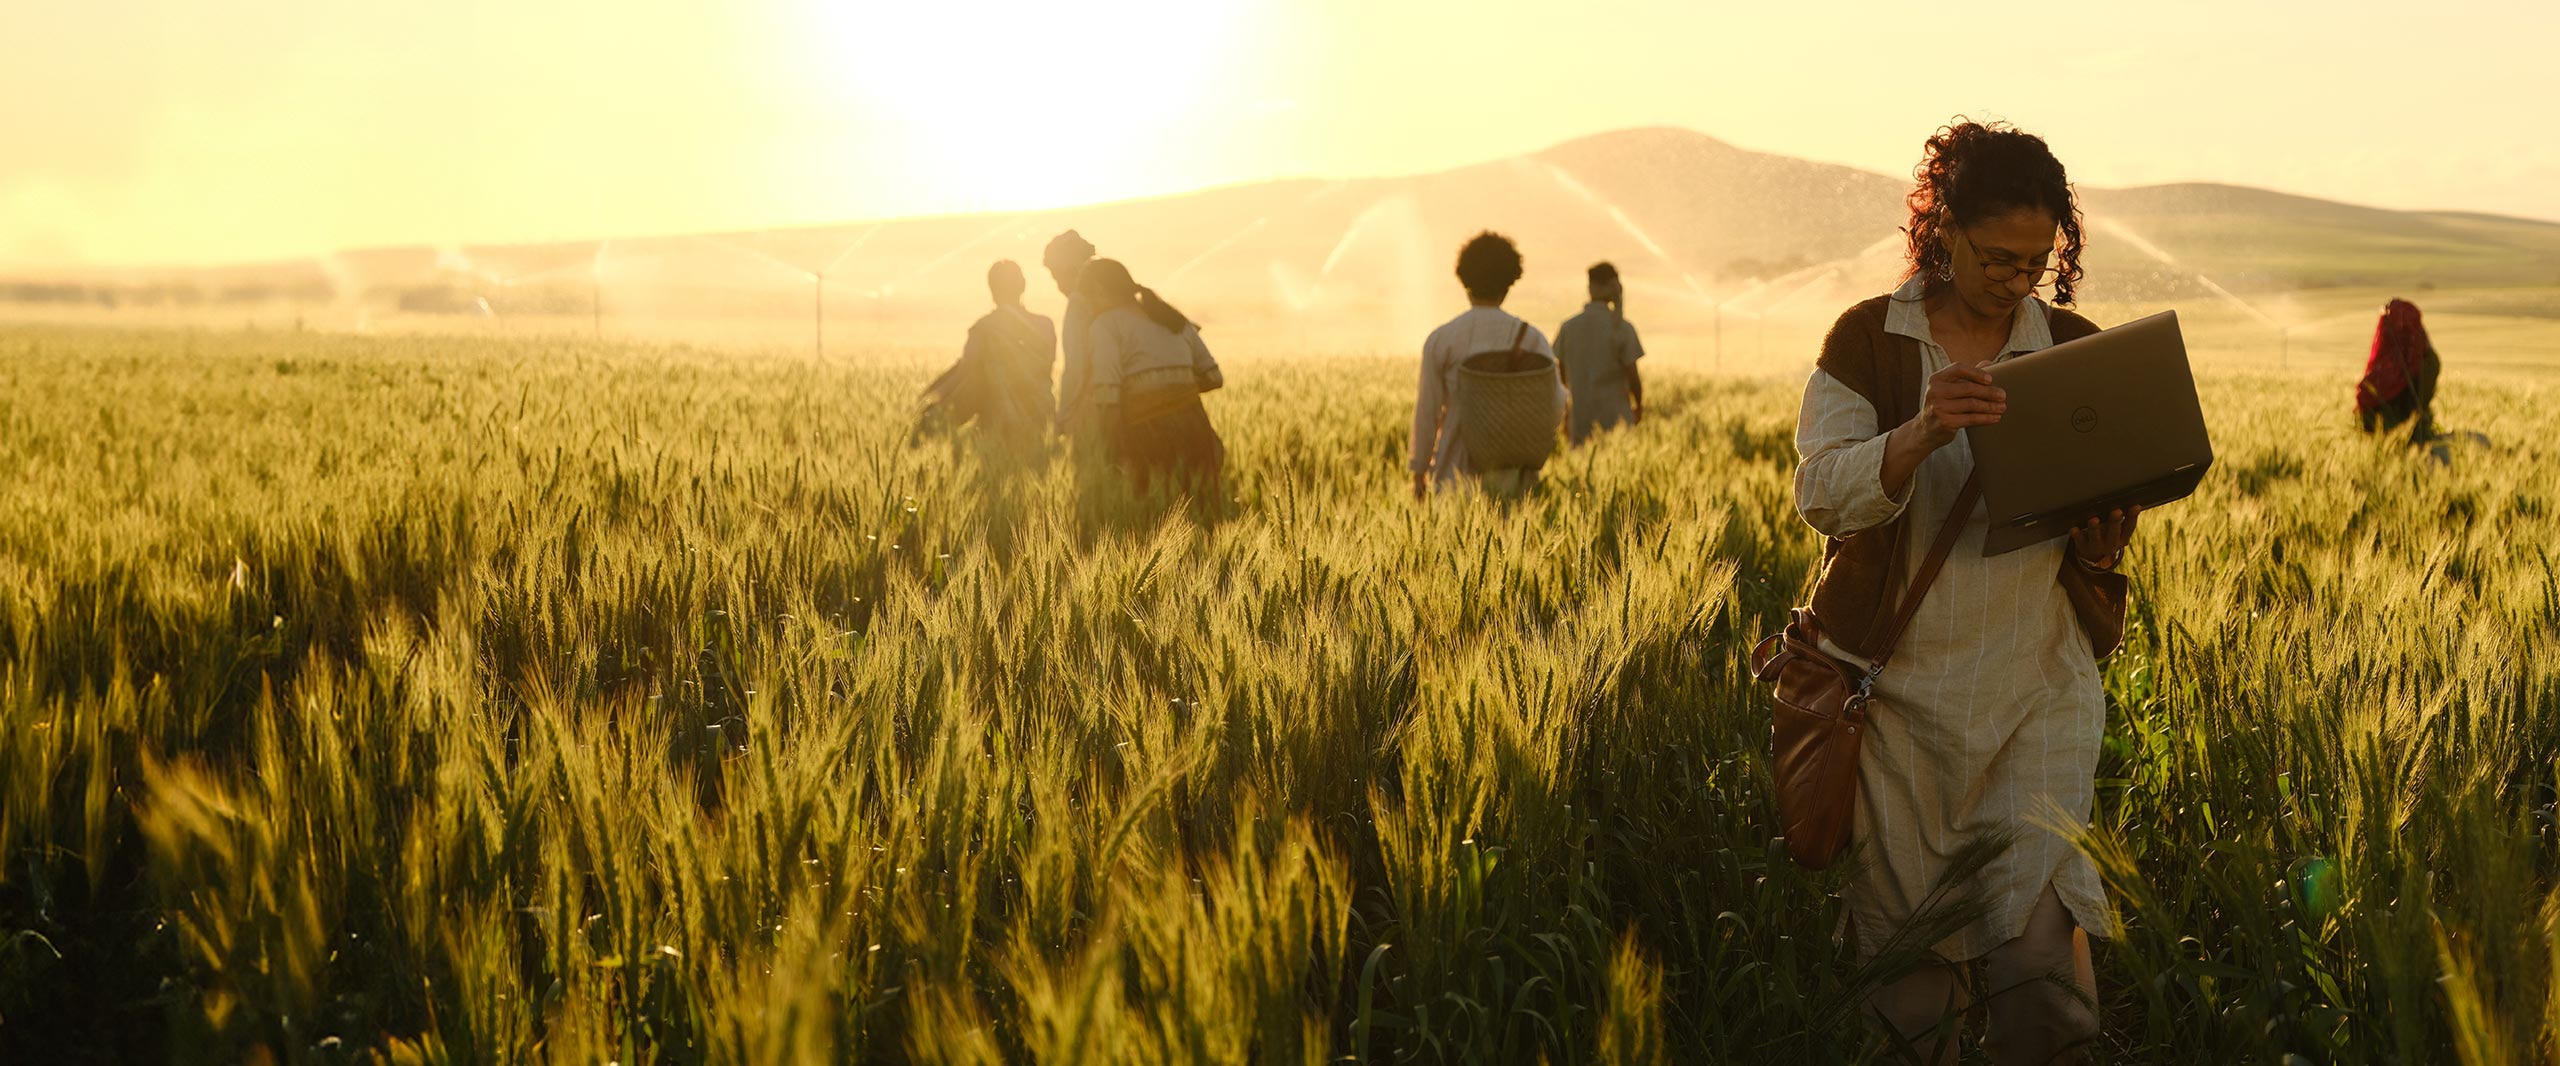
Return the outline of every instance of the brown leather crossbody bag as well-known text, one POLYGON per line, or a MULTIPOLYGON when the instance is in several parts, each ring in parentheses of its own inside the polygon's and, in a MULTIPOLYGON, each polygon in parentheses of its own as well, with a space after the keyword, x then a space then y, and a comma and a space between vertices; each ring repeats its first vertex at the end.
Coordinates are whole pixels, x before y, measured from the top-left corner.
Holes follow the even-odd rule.
POLYGON ((1799 865, 1819 870, 1832 864, 1849 847, 1857 804, 1860 745, 1873 708, 1873 689, 1919 605, 1948 556, 1980 494, 1978 474, 1965 482, 1920 569, 1916 572, 1870 665, 1863 669, 1822 650, 1819 623, 1809 607, 1793 608, 1788 626, 1758 643, 1751 656, 1754 678, 1774 685, 1772 763, 1778 809, 1789 853, 1799 865))

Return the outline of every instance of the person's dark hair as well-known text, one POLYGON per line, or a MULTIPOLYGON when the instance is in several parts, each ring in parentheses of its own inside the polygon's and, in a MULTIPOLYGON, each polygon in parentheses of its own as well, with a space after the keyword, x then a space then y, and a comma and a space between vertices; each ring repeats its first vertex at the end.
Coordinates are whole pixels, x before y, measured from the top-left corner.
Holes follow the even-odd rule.
POLYGON ((1043 263, 1053 269, 1063 266, 1074 266, 1083 263, 1095 254, 1095 246, 1071 228, 1051 239, 1044 248, 1043 263))
POLYGON ((1191 320, 1167 303, 1153 290, 1137 284, 1125 266, 1115 259, 1098 258, 1086 263, 1077 283, 1079 293, 1091 306, 1097 316, 1112 309, 1134 303, 1148 318, 1169 331, 1180 332, 1195 325, 1191 320))
POLYGON ((1462 246, 1457 260, 1456 273, 1472 300, 1500 301, 1523 274, 1522 259, 1516 247, 1509 238, 1491 231, 1483 231, 1462 246))
POLYGON ((2053 303, 2072 305, 2082 275, 2083 219, 2065 169, 2042 139, 2000 122, 1984 124, 1960 118, 1926 140, 1923 158, 1915 170, 1915 185, 1906 200, 1911 215, 1905 232, 1910 275, 1933 275, 1953 262, 1944 229, 1965 227, 1991 216, 2020 208, 2043 209, 2055 217, 2061 236, 2053 303))
POLYGON ((990 292, 996 302, 1000 304, 1011 303, 1022 298, 1027 288, 1025 276, 1019 265, 1010 259, 996 261, 989 269, 987 279, 990 292))
POLYGON ((1594 287, 1614 283, 1620 279, 1615 266, 1605 260, 1593 265, 1587 269, 1587 282, 1594 287))

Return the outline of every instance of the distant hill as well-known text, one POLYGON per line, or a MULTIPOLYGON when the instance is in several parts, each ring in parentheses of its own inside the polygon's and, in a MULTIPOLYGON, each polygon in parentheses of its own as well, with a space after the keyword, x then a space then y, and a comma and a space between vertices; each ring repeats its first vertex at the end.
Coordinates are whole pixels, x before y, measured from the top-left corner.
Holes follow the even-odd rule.
POLYGON ((2399 211, 2364 207, 2245 187, 2214 184, 2175 184, 2114 190, 2088 189, 2085 209, 2096 221, 2116 223, 2188 266, 2243 292, 2355 285, 2406 285, 2479 286, 2560 284, 2560 224, 2472 213, 2399 211))
MULTIPOLYGON (((351 250, 319 261, 164 274, 124 283, 205 301, 267 297, 431 312, 585 314, 599 297, 613 316, 805 316, 822 285, 829 317, 849 323, 955 319, 981 304, 986 264, 1009 256, 1033 271, 1039 303, 1056 303, 1036 265, 1043 242, 1072 226, 1204 322, 1319 340, 1405 344, 1463 300, 1449 272, 1456 247, 1478 229, 1501 230, 1521 243, 1529 268, 1514 305, 1545 318, 1579 305, 1582 267, 1604 257, 1619 264, 1646 322, 1695 326, 1731 314, 1813 315, 1889 286, 1899 276, 1905 179, 1738 148, 1694 131, 1650 127, 1583 138, 1528 155, 1419 176, 1330 181, 1290 180, 1217 188, 1177 196, 1029 213, 921 218, 752 232, 533 245, 351 250)), ((2087 299, 2144 302, 2337 286, 2560 285, 2560 224, 2457 212, 2386 211, 2232 185, 2185 184, 2082 191, 2091 229, 2087 299)), ((55 279, 0 279, 0 299, 51 283, 58 298, 87 289, 55 279)))

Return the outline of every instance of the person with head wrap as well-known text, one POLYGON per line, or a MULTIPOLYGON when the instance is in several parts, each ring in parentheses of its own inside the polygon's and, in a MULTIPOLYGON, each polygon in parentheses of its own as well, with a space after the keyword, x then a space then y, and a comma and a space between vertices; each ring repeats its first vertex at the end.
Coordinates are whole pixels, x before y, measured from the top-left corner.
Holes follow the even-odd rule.
POLYGON ((1020 267, 1009 259, 992 264, 987 280, 995 308, 970 327, 960 360, 926 389, 923 426, 955 429, 976 421, 993 443, 1024 451, 1036 445, 1051 423, 1050 369, 1055 356, 1056 340, 1050 319, 1028 310, 1023 301, 1027 283, 1020 267))
POLYGON ((1570 395, 1569 438, 1577 446, 1597 430, 1642 421, 1643 387, 1637 364, 1644 352, 1635 328, 1625 317, 1623 288, 1614 265, 1603 261, 1587 269, 1589 301, 1583 310, 1560 327, 1554 344, 1560 371, 1570 395))
POLYGON ((1201 338, 1198 327, 1150 289, 1137 283, 1123 264, 1111 259, 1094 259, 1083 268, 1077 290, 1092 312, 1090 381, 1087 387, 1093 422, 1118 462, 1131 472, 1140 491, 1148 491, 1161 478, 1203 500, 1217 499, 1225 449, 1199 397, 1224 385, 1222 372, 1201 338))
POLYGON ((1063 356, 1055 407, 1057 433, 1077 443, 1092 439, 1092 407, 1089 394, 1090 372, 1090 329, 1095 313, 1079 293, 1079 282, 1082 272, 1095 255, 1096 248, 1072 228, 1054 237, 1044 249, 1043 263, 1061 293, 1069 299, 1062 318, 1061 349, 1063 356))
POLYGON ((2432 403, 2441 364, 2424 327, 2419 309, 2406 299, 2393 299, 2387 304, 2377 324, 2366 366, 2355 392, 2361 427, 2368 432, 2388 431, 2414 419, 2410 440, 2421 443, 2433 436, 2432 403))

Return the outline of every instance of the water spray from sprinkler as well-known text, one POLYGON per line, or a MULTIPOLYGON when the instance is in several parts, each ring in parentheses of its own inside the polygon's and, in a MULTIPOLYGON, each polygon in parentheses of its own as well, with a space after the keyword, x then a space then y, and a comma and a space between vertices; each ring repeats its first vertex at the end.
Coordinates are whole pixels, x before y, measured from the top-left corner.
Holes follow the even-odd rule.
POLYGON ((1723 311, 1726 306, 1750 301, 1756 305, 1751 313, 1755 329, 1755 356, 1765 357, 1765 318, 1768 313, 1813 290, 1819 284, 1841 277, 1857 264, 1893 249, 1903 241, 1903 235, 1897 230, 1850 255, 1807 266, 1775 280, 1782 282, 1790 278, 1798 279, 1782 292, 1772 293, 1772 279, 1755 279, 1748 288, 1713 304, 1715 367, 1721 369, 1723 311))
POLYGON ((601 278, 604 261, 611 244, 610 240, 600 241, 589 265, 589 274, 591 286, 591 335, 596 339, 601 339, 601 278))
POLYGON ((1767 286, 1766 280, 1754 280, 1750 287, 1724 300, 1713 303, 1712 308, 1714 315, 1714 339, 1713 348, 1715 369, 1720 370, 1722 363, 1723 320, 1725 307, 1739 302, 1765 290, 1767 286))
POLYGON ((1169 285, 1180 281, 1194 268, 1244 238, 1262 229, 1269 222, 1268 215, 1257 218, 1242 228, 1208 247, 1180 265, 1166 277, 1165 284, 1169 285))
POLYGON ((918 267, 884 285, 883 292, 890 292, 926 277, 962 253, 996 238, 1011 235, 1019 235, 1025 215, 1006 215, 999 224, 955 245, 918 267))
POLYGON ((1689 270, 1668 252, 1650 233, 1637 223, 1614 201, 1589 188, 1560 166, 1547 162, 1544 166, 1546 174, 1557 184, 1606 217, 1619 229, 1672 271, 1680 280, 1693 300, 1703 303, 1713 303, 1712 298, 1689 270))
POLYGON ((883 228, 883 224, 873 224, 852 240, 835 256, 816 272, 821 276, 833 270, 866 244, 883 228))
POLYGON ((809 273, 806 268, 792 263, 768 252, 724 238, 700 234, 693 239, 708 246, 750 258, 791 274, 805 277, 809 273))
POLYGON ((2232 291, 2201 270, 2183 263, 2164 249, 2122 223, 2109 219, 2091 219, 2095 225, 2108 231, 2166 266, 2185 272, 2210 292, 2278 333, 2280 344, 2280 368, 2289 358, 2289 336, 2291 324, 2280 320, 2232 291))

